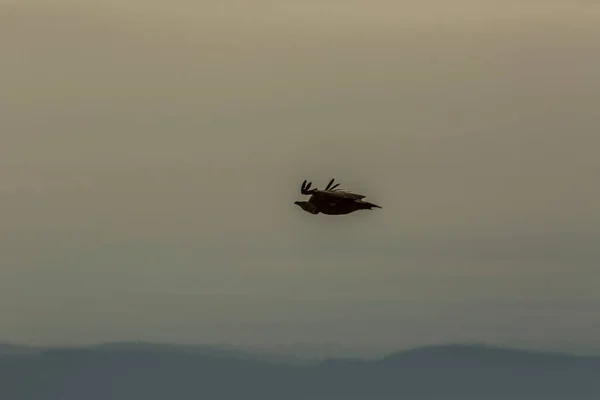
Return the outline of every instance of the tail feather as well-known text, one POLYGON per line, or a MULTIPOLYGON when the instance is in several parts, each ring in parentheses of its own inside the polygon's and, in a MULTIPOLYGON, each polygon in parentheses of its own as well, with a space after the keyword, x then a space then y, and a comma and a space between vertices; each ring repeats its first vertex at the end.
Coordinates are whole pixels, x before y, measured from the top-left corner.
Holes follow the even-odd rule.
POLYGON ((383 208, 373 203, 362 201, 364 202, 361 202, 365 210, 366 209, 371 210, 373 208, 381 208, 379 209, 383 208))

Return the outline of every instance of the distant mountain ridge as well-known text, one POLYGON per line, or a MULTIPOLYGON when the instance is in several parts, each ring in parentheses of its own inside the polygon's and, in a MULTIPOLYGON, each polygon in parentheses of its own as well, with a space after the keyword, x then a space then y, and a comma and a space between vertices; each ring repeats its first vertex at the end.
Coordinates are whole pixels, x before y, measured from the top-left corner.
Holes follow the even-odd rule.
POLYGON ((138 399, 238 399, 243 398, 271 400, 322 399, 356 400, 360 399, 475 400, 527 400, 531 399, 558 400, 600 400, 600 356, 589 357, 477 345, 445 345, 421 347, 394 353, 377 360, 347 359, 330 359, 311 364, 299 365, 225 347, 213 349, 194 346, 115 343, 89 347, 41 349, 37 352, 6 351, 0 352, 0 398, 13 400, 138 399))
POLYGON ((446 359, 457 360, 455 359, 468 360, 485 359, 489 361, 501 361, 516 357, 533 360, 537 359, 541 360, 550 358, 569 359, 567 358, 577 359, 600 358, 600 356, 589 356, 575 355, 564 352, 521 349, 506 347, 480 344, 476 345, 468 344, 446 344, 444 345, 423 346, 408 350, 399 351, 384 357, 384 360, 404 359, 413 358, 417 359, 427 355, 434 355, 442 359, 446 359))
POLYGON ((85 351, 126 351, 164 353, 166 352, 201 355, 207 357, 237 359, 248 359, 260 361, 287 363, 294 364, 299 363, 304 364, 308 362, 318 362, 318 358, 302 358, 291 355, 281 355, 276 352, 272 352, 259 350, 251 350, 229 345, 196 345, 161 343, 135 341, 137 342, 109 342, 85 346, 32 346, 5 344, 0 343, 0 356, 11 354, 37 354, 58 352, 85 351))

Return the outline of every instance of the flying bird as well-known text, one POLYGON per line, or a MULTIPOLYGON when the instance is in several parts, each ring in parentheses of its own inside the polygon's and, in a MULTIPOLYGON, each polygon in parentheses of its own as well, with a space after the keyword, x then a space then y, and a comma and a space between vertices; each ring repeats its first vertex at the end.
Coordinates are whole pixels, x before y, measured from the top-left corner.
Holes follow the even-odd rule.
POLYGON ((316 188, 311 189, 312 182, 304 181, 301 187, 301 194, 306 195, 311 195, 308 201, 297 201, 294 203, 303 209, 303 210, 312 214, 341 215, 348 214, 360 210, 370 210, 374 208, 383 208, 375 204, 363 200, 365 196, 337 188, 340 183, 333 185, 335 178, 328 183, 324 190, 320 190, 316 188))

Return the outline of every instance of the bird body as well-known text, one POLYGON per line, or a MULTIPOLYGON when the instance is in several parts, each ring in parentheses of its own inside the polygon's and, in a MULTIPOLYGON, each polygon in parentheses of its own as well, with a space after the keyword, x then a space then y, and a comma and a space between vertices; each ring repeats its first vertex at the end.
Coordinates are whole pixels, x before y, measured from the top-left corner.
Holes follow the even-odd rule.
POLYGON ((302 185, 301 189, 301 193, 305 195, 311 195, 308 201, 296 201, 295 204, 299 206, 304 210, 312 214, 341 215, 349 214, 355 211, 362 210, 370 210, 374 208, 381 208, 380 206, 363 200, 366 196, 339 189, 335 189, 340 185, 338 184, 333 185, 334 179, 332 179, 324 190, 320 190, 316 188, 310 189, 312 183, 305 180, 302 185))

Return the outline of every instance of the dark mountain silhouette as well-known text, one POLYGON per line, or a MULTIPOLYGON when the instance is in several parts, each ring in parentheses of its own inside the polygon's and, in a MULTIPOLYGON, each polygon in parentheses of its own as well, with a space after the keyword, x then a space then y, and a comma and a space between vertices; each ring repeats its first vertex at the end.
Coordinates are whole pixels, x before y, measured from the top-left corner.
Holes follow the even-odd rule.
POLYGON ((176 346, 114 344, 83 348, 44 349, 23 352, 7 351, 0 353, 0 398, 13 400, 138 399, 148 400, 161 399, 346 399, 380 399, 443 400, 452 399, 494 400, 507 399, 515 400, 544 399, 584 400, 600 399, 600 358, 525 351, 484 346, 454 345, 427 347, 396 353, 379 360, 354 360, 346 359, 328 360, 310 365, 294 365, 235 350, 211 350, 207 348, 176 346))
POLYGON ((38 353, 42 350, 34 347, 26 346, 20 346, 0 343, 0 356, 6 355, 17 354, 34 354, 38 353))

